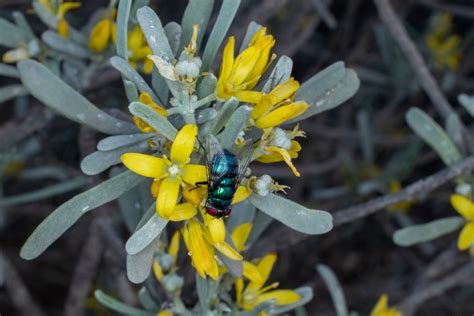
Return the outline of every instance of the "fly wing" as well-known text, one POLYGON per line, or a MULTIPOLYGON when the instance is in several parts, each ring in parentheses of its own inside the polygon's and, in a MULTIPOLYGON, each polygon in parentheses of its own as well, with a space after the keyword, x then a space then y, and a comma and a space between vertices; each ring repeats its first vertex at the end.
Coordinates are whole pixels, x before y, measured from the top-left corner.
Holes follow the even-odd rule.
POLYGON ((240 183, 240 181, 245 174, 246 171, 248 166, 251 161, 253 152, 253 144, 251 140, 248 140, 244 146, 237 154, 237 158, 239 162, 238 176, 238 180, 240 183))
POLYGON ((210 182, 213 179, 218 179, 224 175, 222 174, 218 174, 212 171, 214 170, 213 165, 227 163, 226 161, 225 154, 219 142, 215 136, 209 135, 206 140, 206 160, 208 171, 209 176, 208 178, 210 182))

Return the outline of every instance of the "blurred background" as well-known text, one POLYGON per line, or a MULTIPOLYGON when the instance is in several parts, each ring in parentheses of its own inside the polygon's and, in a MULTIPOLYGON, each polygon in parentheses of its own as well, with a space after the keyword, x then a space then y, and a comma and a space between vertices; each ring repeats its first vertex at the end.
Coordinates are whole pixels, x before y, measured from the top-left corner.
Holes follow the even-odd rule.
MULTIPOLYGON (((405 114, 412 105, 421 108, 441 124, 445 118, 439 115, 417 79, 412 67, 385 25, 381 21, 373 1, 311 0, 242 0, 242 6, 229 33, 241 40, 251 20, 267 26, 276 39, 276 54, 290 56, 294 61, 294 77, 302 82, 334 62, 343 60, 347 67, 355 69, 361 81, 361 87, 355 96, 341 106, 313 117, 299 126, 308 136, 301 141, 303 148, 295 164, 302 176, 297 179, 285 164, 256 164, 251 168, 255 174, 269 173, 282 184, 290 186, 288 197, 309 207, 333 212, 395 191, 446 167, 435 152, 421 142, 405 121, 405 114)), ((16 300, 26 297, 35 301, 47 315, 62 315, 84 240, 89 232, 90 216, 86 216, 35 261, 24 261, 19 256, 19 249, 32 231, 55 208, 87 187, 92 179, 82 175, 79 167, 82 157, 91 151, 85 132, 79 125, 60 116, 54 116, 36 100, 19 91, 12 96, 2 92, 2 88, 19 83, 17 79, 0 76, 0 243, 2 279, 9 278, 0 288, 0 315, 18 315, 16 300)), ((458 253, 455 247, 457 232, 417 247, 400 248, 391 241, 394 231, 404 226, 456 214, 448 201, 454 187, 450 184, 430 193, 336 228, 322 237, 305 236, 274 221, 249 255, 259 256, 266 251, 277 251, 279 258, 272 276, 284 289, 305 285, 313 287, 316 297, 306 306, 308 315, 335 315, 326 286, 314 268, 316 264, 324 263, 333 269, 342 285, 350 309, 367 316, 381 294, 388 293, 392 302, 402 302, 416 291, 427 290, 416 286, 435 258, 461 264, 469 259, 469 253, 458 253), (445 259, 437 257, 444 252, 445 259)), ((393 0, 391 3, 444 94, 467 125, 472 125, 472 118, 458 102, 459 94, 474 94, 474 5, 472 0, 393 0)), ((474 277, 463 280, 466 286, 443 288, 442 295, 428 298, 419 304, 417 315, 471 315, 474 311, 474 277)), ((126 110, 127 103, 119 73, 112 69, 105 70, 81 91, 100 108, 126 110)), ((87 306, 87 315, 112 315, 96 302, 92 294, 94 289, 108 286, 113 288, 128 287, 123 262, 118 264, 107 241, 99 240, 104 246, 104 254, 100 262, 87 306)), ((0 0, 0 16, 10 20, 14 11, 22 11, 37 31, 45 28, 31 11, 31 1, 0 0)), ((152 0, 151 5, 165 22, 180 20, 187 1, 152 0)), ((82 1, 83 6, 67 16, 71 25, 80 27, 94 10, 108 5, 108 1, 82 1)), ((122 223, 118 217, 116 221, 123 242, 127 237, 122 223)), ((195 298, 190 285, 184 297, 191 301, 195 298)), ((117 206, 113 202, 110 206, 112 214, 117 206)), ((0 47, 0 55, 7 50, 0 47)))

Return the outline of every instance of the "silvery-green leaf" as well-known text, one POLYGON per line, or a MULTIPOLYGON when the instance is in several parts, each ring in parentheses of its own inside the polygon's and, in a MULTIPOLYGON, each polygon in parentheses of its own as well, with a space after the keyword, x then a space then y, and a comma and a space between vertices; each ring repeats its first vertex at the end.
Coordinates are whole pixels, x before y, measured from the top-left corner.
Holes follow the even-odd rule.
POLYGON ((56 16, 46 9, 38 0, 34 0, 32 4, 33 7, 35 12, 42 22, 52 29, 57 29, 58 23, 56 16))
POLYGON ((121 195, 118 199, 119 208, 121 213, 129 232, 133 233, 144 214, 143 209, 143 205, 140 194, 140 186, 141 188, 144 184, 149 192, 149 188, 150 182, 146 180, 138 186, 121 195))
POLYGON ((216 55, 228 31, 231 24, 234 19, 235 15, 240 4, 240 0, 223 0, 217 19, 214 25, 208 40, 203 54, 201 71, 205 72, 209 70, 212 65, 216 55))
POLYGON ((307 118, 333 108, 343 103, 355 94, 360 86, 360 82, 356 74, 353 70, 345 68, 344 62, 336 62, 320 72, 302 84, 301 88, 296 92, 295 100, 300 101, 306 101, 310 106, 307 111, 300 116, 288 122, 293 123, 307 118))
POLYGON ((34 230, 21 249, 20 256, 26 260, 30 260, 35 258, 43 252, 68 229, 84 214, 102 205, 115 199, 132 188, 140 183, 144 178, 129 171, 126 171, 74 197, 61 205, 52 213, 34 230))
POLYGON ((0 88, 0 104, 16 97, 28 95, 28 92, 22 85, 18 84, 14 84, 12 85, 8 85, 0 88))
POLYGON ((323 264, 316 265, 317 270, 323 279, 328 289, 332 299, 334 307, 335 307, 337 316, 348 316, 348 310, 346 301, 344 293, 342 288, 334 272, 327 266, 323 264))
POLYGON ((177 133, 176 128, 164 117, 160 115, 154 111, 148 106, 142 103, 138 102, 133 102, 129 107, 130 112, 151 126, 157 133, 161 134, 170 140, 173 141, 177 133))
POLYGON ((261 235, 265 230, 270 225, 273 220, 274 219, 270 216, 269 216, 262 212, 257 212, 254 219, 252 230, 249 236, 247 243, 249 245, 253 244, 261 235))
POLYGON ((28 37, 22 29, 10 22, 5 19, 0 18, 0 46, 4 46, 10 48, 17 48, 22 44, 26 44, 28 40, 28 37))
POLYGON ((0 76, 5 76, 13 78, 20 78, 19 72, 15 66, 5 65, 7 64, 0 63, 0 76))
POLYGON ((29 203, 45 199, 51 197, 56 196, 72 191, 79 189, 85 186, 86 180, 84 176, 80 176, 70 180, 66 180, 57 184, 52 185, 36 190, 36 191, 18 194, 18 195, 2 197, 0 201, 0 207, 8 207, 14 205, 29 203))
POLYGON ((257 316, 261 315, 262 312, 269 312, 270 309, 274 303, 272 302, 274 301, 265 301, 259 304, 250 311, 244 311, 240 312, 239 316, 257 316))
POLYGON ((62 115, 74 121, 106 134, 129 134, 137 132, 137 128, 133 125, 115 118, 100 110, 79 93, 66 84, 43 65, 33 60, 26 60, 18 62, 18 67, 23 84, 28 91, 35 97, 46 105, 62 115))
POLYGON ((158 239, 156 238, 144 249, 140 252, 136 254, 132 255, 127 255, 126 263, 127 275, 128 279, 132 282, 136 284, 144 282, 150 274, 151 269, 155 250, 158 239))
POLYGON ((217 82, 217 78, 211 73, 210 73, 206 76, 205 76, 199 84, 197 90, 198 99, 201 99, 208 96, 214 92, 216 88, 217 82))
POLYGON ((164 30, 166 35, 172 51, 175 57, 177 55, 179 47, 182 32, 181 25, 173 21, 171 22, 170 22, 164 26, 164 30))
POLYGON ((217 115, 217 111, 215 109, 211 108, 206 108, 202 110, 199 110, 196 114, 196 123, 198 124, 202 124, 215 119, 217 115))
POLYGON ((243 130, 252 110, 249 106, 243 105, 245 106, 241 106, 232 114, 227 123, 224 130, 221 135, 221 142, 222 148, 227 149, 232 149, 239 134, 243 130))
POLYGON ((102 304, 107 307, 111 309, 124 315, 143 316, 155 316, 156 313, 147 312, 147 311, 140 309, 134 307, 121 302, 114 298, 106 294, 100 290, 96 290, 94 293, 95 298, 102 304))
POLYGON ((425 224, 409 226, 396 231, 393 236, 394 243, 400 246, 410 246, 435 239, 452 232, 462 227, 465 222, 464 218, 457 216, 449 217, 436 220, 425 224))
POLYGON ((458 97, 458 101, 466 110, 473 118, 474 116, 474 96, 472 96, 465 94, 460 94, 458 97))
POLYGON ((23 13, 18 11, 16 11, 12 14, 16 24, 20 29, 22 29, 26 36, 27 40, 32 40, 36 37, 35 36, 34 32, 26 19, 23 13))
POLYGON ((242 224, 247 223, 253 223, 256 212, 256 208, 246 200, 245 200, 237 204, 232 207, 232 216, 226 219, 226 228, 231 232, 237 227, 242 224))
POLYGON ((169 89, 166 81, 160 73, 156 67, 154 67, 152 73, 152 87, 153 89, 156 93, 158 97, 162 102, 163 103, 158 105, 165 107, 166 107, 168 102, 169 96, 169 89))
POLYGON ((159 18, 153 10, 149 7, 145 6, 137 10, 137 18, 139 22, 141 28, 146 39, 148 44, 152 50, 153 54, 165 59, 170 62, 174 62, 174 55, 169 43, 164 29, 159 18))
POLYGON ((374 155, 375 155, 374 151, 373 132, 371 127, 372 123, 366 110, 361 109, 357 114, 356 118, 358 135, 360 144, 365 162, 369 165, 372 165, 374 161, 374 155))
MULTIPOLYGON (((163 219, 162 217, 155 213, 148 222, 144 225, 138 230, 127 240, 126 245, 126 250, 129 255, 134 255, 141 251, 145 248, 158 237, 166 226, 168 221, 163 219)), ((154 204, 150 207, 155 208, 154 204)))
POLYGON ((294 303, 285 305, 273 305, 270 309, 270 313, 279 314, 287 313, 288 312, 300 306, 302 306, 306 304, 313 299, 313 290, 311 287, 305 286, 306 287, 301 287, 294 290, 296 292, 301 296, 300 300, 294 303))
POLYGON ((138 298, 140 303, 146 310, 150 311, 154 311, 159 310, 159 307, 157 303, 150 293, 146 286, 143 286, 138 292, 138 298))
POLYGON ((464 145, 462 133, 462 123, 459 117, 456 113, 452 113, 448 115, 448 116, 445 123, 446 123, 446 131, 449 137, 454 143, 456 145, 462 150, 460 151, 464 150, 464 145))
POLYGON ((131 20, 133 24, 138 24, 137 15, 137 11, 142 7, 149 6, 150 2, 150 0, 134 0, 132 4, 132 6, 130 14, 130 20, 131 20))
POLYGON ((64 53, 71 56, 79 58, 87 58, 91 57, 90 50, 85 47, 81 46, 70 40, 64 37, 53 31, 50 30, 43 33, 41 37, 44 42, 51 48, 59 52, 64 53))
POLYGON ((262 90, 263 93, 268 93, 275 87, 280 84, 287 82, 291 76, 293 64, 293 60, 289 57, 284 55, 278 61, 271 73, 262 90))
POLYGON ((406 120, 408 124, 414 132, 434 150, 435 150, 446 165, 451 165, 461 160, 462 158, 461 154, 458 149, 440 126, 435 121, 419 108, 413 107, 406 114, 406 120))
POLYGON ((81 162, 80 166, 82 171, 87 175, 95 175, 100 173, 104 171, 114 165, 121 163, 120 159, 123 154, 132 152, 133 153, 142 153, 148 151, 148 146, 146 141, 142 141, 141 143, 129 145, 112 150, 106 151, 97 151, 90 154, 84 158, 81 162))
POLYGON ((129 102, 134 102, 139 100, 138 90, 135 84, 131 81, 126 79, 122 79, 126 95, 129 102))
POLYGON ((97 145, 97 149, 101 151, 107 151, 112 150, 146 140, 147 140, 155 135, 152 133, 137 133, 139 134, 122 135, 110 136, 103 139, 99 141, 97 145))
POLYGON ((255 194, 251 194, 248 199, 256 208, 293 229, 308 234, 323 234, 328 232, 333 228, 332 217, 330 213, 324 211, 309 209, 301 205, 289 200, 275 194, 270 194, 266 196, 262 196, 255 194))
POLYGON ((186 8, 181 22, 182 30, 182 34, 180 44, 180 48, 178 52, 181 52, 183 48, 189 44, 193 31, 193 25, 198 24, 199 26, 197 42, 197 47, 200 47, 200 44, 206 31, 207 25, 213 9, 214 4, 214 0, 189 0, 186 8))
POLYGON ((253 36, 253 35, 263 26, 253 21, 250 23, 249 24, 247 30, 241 45, 239 53, 240 52, 241 52, 246 48, 247 48, 253 36))
POLYGON ((149 94, 156 103, 162 104, 161 100, 157 96, 152 89, 138 72, 130 66, 130 64, 124 59, 117 56, 113 56, 110 60, 111 65, 116 69, 127 79, 134 83, 140 92, 145 92, 149 94))
POLYGON ((239 102, 236 98, 232 97, 224 103, 218 111, 218 116, 216 117, 214 126, 213 126, 211 131, 214 135, 221 131, 222 127, 223 128, 230 118, 235 111, 239 103, 239 102))
POLYGON ((196 289, 199 300, 200 312, 202 315, 206 315, 208 311, 208 308, 210 304, 212 299, 215 297, 218 284, 216 281, 210 278, 205 279, 201 278, 197 272, 195 275, 196 283, 196 289))
POLYGON ((127 45, 128 33, 128 23, 132 4, 132 0, 120 0, 118 7, 116 23, 116 47, 117 55, 123 59, 128 60, 128 49, 127 45))

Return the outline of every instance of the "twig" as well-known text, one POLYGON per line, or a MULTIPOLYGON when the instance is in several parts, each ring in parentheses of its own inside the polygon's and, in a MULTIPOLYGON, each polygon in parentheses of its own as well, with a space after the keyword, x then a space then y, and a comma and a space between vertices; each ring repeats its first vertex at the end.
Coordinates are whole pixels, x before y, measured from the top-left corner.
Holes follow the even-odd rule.
POLYGON ((389 30, 396 42, 400 45, 401 49, 407 58, 420 82, 423 88, 428 95, 433 104, 441 115, 445 117, 455 112, 442 92, 439 86, 430 72, 422 56, 408 34, 402 23, 388 0, 373 0, 378 10, 380 17, 389 30))
POLYGON ((36 316, 41 316, 45 315, 39 306, 34 302, 33 298, 30 293, 14 266, 4 254, 0 254, 1 258, 0 258, 3 262, 3 266, 5 277, 5 281, 4 285, 11 299, 13 304, 17 310, 20 315, 27 316, 35 315, 36 316))
POLYGON ((422 193, 427 193, 432 191, 456 177, 470 171, 474 170, 474 156, 470 156, 462 161, 450 167, 444 169, 424 179, 419 180, 414 183, 395 193, 374 199, 368 202, 344 209, 335 213, 334 216, 334 225, 337 226, 351 222, 356 219, 364 217, 372 214, 379 210, 386 208, 388 206, 399 202, 408 200, 422 193))
POLYGON ((401 311, 402 311, 403 315, 408 316, 414 315, 419 306, 424 302, 429 299, 440 295, 449 289, 456 286, 461 284, 471 278, 474 271, 474 263, 471 262, 454 272, 448 275, 442 279, 428 284, 421 289, 417 289, 400 304, 398 306, 401 311))

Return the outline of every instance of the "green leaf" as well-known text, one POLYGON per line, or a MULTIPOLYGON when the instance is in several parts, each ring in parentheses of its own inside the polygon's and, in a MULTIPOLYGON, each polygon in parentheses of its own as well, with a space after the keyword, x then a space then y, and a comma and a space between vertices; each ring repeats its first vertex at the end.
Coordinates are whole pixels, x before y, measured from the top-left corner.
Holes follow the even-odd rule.
POLYGON ((165 59, 170 62, 174 62, 174 55, 169 43, 164 29, 159 18, 156 14, 151 8, 146 6, 141 8, 137 10, 137 18, 139 22, 141 28, 146 39, 148 44, 152 50, 153 54, 165 59))
MULTIPOLYGON (((155 212, 155 214, 139 229, 127 240, 126 245, 126 250, 128 254, 133 255, 137 254, 144 249, 157 238, 158 238, 163 230, 166 226, 169 221, 165 220, 155 212)), ((155 204, 153 204, 149 207, 155 208, 155 204)))
POLYGON ((107 307, 111 309, 124 315, 143 316, 155 316, 156 313, 147 312, 147 311, 133 307, 119 301, 100 290, 96 290, 94 293, 95 298, 102 304, 107 307))
POLYGON ((151 88, 137 71, 131 67, 129 63, 124 59, 117 56, 113 56, 110 60, 111 65, 121 73, 125 79, 127 79, 134 83, 140 92, 145 92, 149 94, 155 102, 159 104, 163 104, 162 102, 151 88))
POLYGON ((283 305, 275 305, 270 308, 270 313, 273 314, 281 314, 286 313, 296 308, 304 305, 308 303, 313 297, 313 290, 310 286, 306 286, 304 287, 298 288, 293 291, 297 292, 301 297, 301 299, 295 303, 283 305))
POLYGON ((161 75, 156 67, 154 67, 152 73, 152 84, 153 90, 157 92, 156 93, 161 102, 160 106, 166 107, 169 97, 169 91, 168 85, 165 78, 161 75))
POLYGON ((114 165, 121 163, 121 159, 120 159, 123 154, 132 152, 137 153, 142 153, 147 151, 148 149, 147 141, 142 141, 141 143, 135 144, 130 145, 107 151, 97 151, 90 154, 83 159, 80 166, 82 171, 87 175, 95 175, 100 173, 104 171, 114 165))
POLYGON ((26 36, 28 41, 31 40, 35 39, 35 35, 34 32, 28 22, 23 13, 18 11, 14 11, 12 15, 17 26, 21 29, 22 29, 26 36))
POLYGON ((46 105, 62 115, 74 121, 106 134, 129 134, 137 132, 137 128, 133 125, 115 118, 100 110, 79 93, 66 84, 43 65, 33 60, 26 60, 18 62, 18 67, 23 84, 28 91, 35 97, 46 105))
POLYGON ((462 133, 462 123, 457 113, 450 113, 447 118, 445 122, 446 130, 448 136, 461 151, 464 151, 464 145, 462 133))
POLYGON ((8 207, 14 205, 29 203, 56 196, 84 187, 86 183, 86 177, 80 176, 73 179, 64 181, 60 183, 53 185, 31 192, 24 193, 12 196, 3 197, 0 201, 0 207, 8 207))
POLYGON ((334 307, 335 307, 337 316, 348 316, 348 310, 346 301, 344 293, 342 288, 336 276, 332 270, 327 266, 323 264, 316 265, 317 270, 323 279, 328 289, 332 299, 334 307))
POLYGON ((128 60, 128 55, 129 57, 127 44, 128 34, 128 23, 132 4, 132 0, 120 0, 118 7, 116 23, 116 47, 117 55, 123 59, 128 60))
POLYGON ((278 61, 271 73, 262 90, 263 93, 268 93, 275 87, 280 84, 287 82, 291 76, 293 64, 293 60, 289 57, 284 55, 278 61))
POLYGON ((85 47, 81 46, 70 40, 64 37, 53 31, 45 31, 41 37, 45 44, 47 44, 51 48, 59 52, 64 53, 71 56, 79 58, 89 58, 92 56, 90 51, 85 47))
POLYGON ((28 95, 28 92, 22 85, 18 84, 15 84, 6 86, 0 88, 0 104, 16 97, 28 95))
POLYGON ((97 145, 97 149, 101 151, 107 151, 112 150, 130 145, 147 140, 155 135, 152 133, 140 133, 136 134, 124 135, 110 136, 105 138, 99 141, 97 145))
POLYGON ((181 36, 182 32, 181 25, 173 21, 171 22, 170 22, 164 26, 164 30, 174 56, 176 56, 178 52, 181 36))
POLYGON ((219 110, 217 118, 215 120, 214 126, 212 127, 211 132, 215 135, 221 131, 221 130, 235 111, 239 103, 239 102, 236 98, 232 97, 224 103, 219 110))
POLYGON ((228 149, 232 149, 239 134, 244 127, 253 109, 248 106, 244 105, 239 107, 232 115, 229 119, 221 136, 221 142, 222 148, 228 149))
POLYGON ((21 249, 20 256, 27 260, 31 260, 37 257, 42 253, 80 218, 84 214, 102 205, 115 199, 132 188, 140 183, 144 178, 129 171, 125 171, 119 175, 105 181, 89 190, 77 195, 68 201, 64 203, 54 211, 34 230, 21 249))
POLYGON ((217 19, 214 25, 208 40, 203 54, 201 71, 204 72, 209 71, 212 65, 218 51, 226 35, 238 9, 240 4, 240 0, 223 0, 217 19))
POLYGON ((250 23, 249 24, 247 30, 241 45, 239 52, 241 52, 246 48, 247 48, 253 36, 253 35, 263 26, 253 21, 250 23))
POLYGON ((147 279, 150 274, 151 269, 156 245, 158 238, 155 238, 147 247, 138 253, 133 255, 127 255, 126 263, 127 275, 128 279, 133 283, 138 284, 143 282, 147 279))
POLYGON ((159 310, 158 302, 155 302, 155 300, 150 293, 146 286, 144 286, 139 290, 138 294, 138 297, 140 304, 148 310, 153 311, 159 310))
POLYGON ((206 76, 205 76, 199 84, 197 89, 198 99, 201 99, 208 96, 214 92, 216 88, 217 82, 217 78, 211 73, 210 73, 206 76))
POLYGON ((164 117, 160 115, 154 111, 148 106, 142 103, 138 102, 133 102, 129 107, 130 112, 134 115, 138 117, 151 126, 156 132, 161 134, 170 140, 173 141, 177 133, 176 128, 164 117))
POLYGON ((5 46, 9 48, 17 48, 22 44, 26 44, 28 40, 28 36, 23 30, 14 24, 6 20, 7 19, 0 18, 0 45, 5 46))
POLYGON ((200 308, 200 315, 207 315, 208 311, 208 307, 210 306, 212 300, 215 296, 218 288, 218 283, 214 280, 210 278, 205 279, 201 278, 197 272, 195 275, 196 285, 196 289, 199 301, 200 308))
POLYGON ((269 216, 266 214, 262 212, 257 212, 254 219, 253 224, 252 230, 249 236, 247 243, 248 245, 252 245, 261 235, 272 222, 273 221, 273 217, 269 216))
POLYGON ((34 0, 32 4, 33 7, 35 12, 42 22, 52 29, 56 30, 58 25, 58 21, 55 15, 53 14, 44 7, 38 0, 34 0))
POLYGON ((466 110, 473 118, 474 116, 474 96, 472 96, 465 94, 460 94, 458 97, 458 101, 466 110))
POLYGON ((411 129, 434 150, 435 150, 446 165, 451 165, 461 160, 462 158, 461 154, 458 149, 440 126, 423 111, 419 108, 413 107, 406 114, 406 120, 411 129))
POLYGON ((394 243, 400 246, 410 246, 435 239, 452 232, 462 227, 465 222, 463 218, 458 216, 450 217, 435 220, 425 224, 409 226, 396 231, 393 236, 394 243))
POLYGON ((138 101, 139 97, 137 88, 135 84, 132 81, 122 78, 123 83, 126 95, 129 102, 133 102, 138 101))
POLYGON ((214 0, 189 0, 188 4, 185 10, 181 23, 182 29, 182 33, 180 45, 180 50, 179 48, 178 53, 180 53, 184 47, 188 45, 191 39, 193 31, 193 24, 199 24, 199 29, 197 41, 197 47, 200 47, 200 44, 206 31, 207 25, 213 9, 214 4, 214 0))
POLYGON ((256 208, 279 221, 293 229, 308 234, 323 234, 328 232, 333 228, 332 217, 330 213, 323 211, 310 209, 275 194, 270 194, 266 196, 262 196, 255 194, 251 194, 248 199, 256 208))
POLYGON ((7 65, 2 63, 0 63, 0 75, 3 76, 14 78, 20 78, 20 75, 16 67, 14 66, 7 65))
POLYGON ((338 62, 323 70, 304 83, 296 94, 295 99, 299 101, 306 101, 310 106, 308 110, 300 116, 288 122, 293 123, 307 118, 338 106, 347 100, 355 94, 359 88, 360 82, 355 71, 345 68, 343 62, 338 62))

